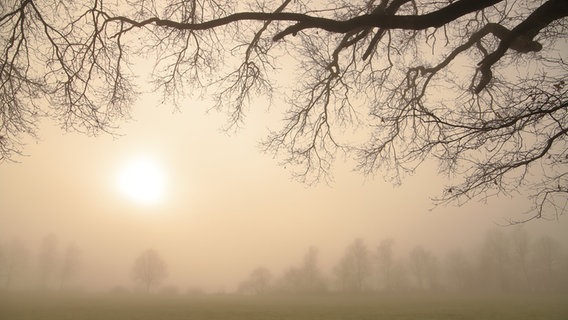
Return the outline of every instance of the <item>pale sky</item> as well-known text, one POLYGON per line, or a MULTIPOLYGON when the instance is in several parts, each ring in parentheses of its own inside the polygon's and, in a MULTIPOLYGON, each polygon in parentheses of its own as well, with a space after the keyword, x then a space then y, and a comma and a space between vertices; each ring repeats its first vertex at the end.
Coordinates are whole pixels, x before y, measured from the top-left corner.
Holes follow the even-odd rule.
MULTIPOLYGON (((47 122, 40 126, 38 141, 29 140, 18 163, 0 164, 0 241, 5 242, 15 239, 22 241, 31 252, 29 268, 35 268, 35 254, 43 236, 52 233, 57 235, 61 248, 74 241, 84 254, 79 282, 102 289, 115 285, 132 286, 130 271, 135 257, 146 248, 156 248, 169 265, 169 276, 165 283, 181 287, 200 286, 212 291, 231 290, 256 266, 267 266, 276 276, 289 266, 299 263, 310 245, 319 247, 321 263, 327 275, 348 244, 358 237, 363 238, 372 251, 383 238, 395 238, 397 254, 404 255, 415 245, 420 244, 442 255, 446 250, 460 247, 467 248, 479 242, 486 230, 525 210, 528 203, 522 196, 489 200, 488 204, 473 202, 461 207, 449 206, 434 209, 430 198, 436 196, 445 184, 445 177, 438 177, 435 165, 425 164, 414 176, 406 177, 401 187, 394 187, 379 175, 365 178, 338 159, 333 183, 308 186, 292 180, 288 170, 278 165, 278 160, 259 151, 258 142, 266 135, 268 115, 264 106, 252 111, 244 129, 231 136, 219 130, 224 123, 224 115, 211 112, 205 115, 206 103, 188 102, 180 112, 172 113, 172 107, 161 104, 159 98, 146 93, 133 105, 133 120, 122 124, 115 138, 104 134, 97 137, 65 132, 47 122), (119 190, 118 181, 125 167, 141 157, 153 161, 164 174, 163 199, 152 205, 145 205, 128 198, 119 190)), ((526 226, 532 232, 562 237, 568 223, 564 217, 557 221, 535 221, 526 226)), ((561 243, 568 245, 565 237, 561 243)))

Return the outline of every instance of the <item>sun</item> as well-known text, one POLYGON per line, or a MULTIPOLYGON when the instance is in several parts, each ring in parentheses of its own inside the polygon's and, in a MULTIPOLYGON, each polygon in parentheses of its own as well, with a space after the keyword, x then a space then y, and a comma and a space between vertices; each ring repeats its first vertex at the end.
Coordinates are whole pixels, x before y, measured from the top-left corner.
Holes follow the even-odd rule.
POLYGON ((162 165, 158 162, 148 157, 139 157, 130 160, 120 168, 117 180, 118 190, 124 195, 136 203, 144 205, 154 205, 163 201, 166 191, 166 175, 162 165))

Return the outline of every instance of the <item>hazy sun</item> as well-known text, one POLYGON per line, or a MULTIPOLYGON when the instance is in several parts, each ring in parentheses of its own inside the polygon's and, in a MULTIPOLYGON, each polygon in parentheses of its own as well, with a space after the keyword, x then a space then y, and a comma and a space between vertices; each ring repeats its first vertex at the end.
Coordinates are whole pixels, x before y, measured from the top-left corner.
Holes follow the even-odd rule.
POLYGON ((120 170, 118 176, 118 189, 126 196, 137 203, 147 205, 151 205, 156 204, 162 201, 165 195, 166 187, 166 175, 161 165, 157 162, 149 158, 140 157, 131 160, 124 165, 120 170))

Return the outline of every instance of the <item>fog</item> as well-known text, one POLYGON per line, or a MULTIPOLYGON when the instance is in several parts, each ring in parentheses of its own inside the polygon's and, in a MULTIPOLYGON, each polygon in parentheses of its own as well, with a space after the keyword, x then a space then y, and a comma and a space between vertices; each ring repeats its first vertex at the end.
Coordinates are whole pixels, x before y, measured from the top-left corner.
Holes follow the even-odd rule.
POLYGON ((532 221, 521 226, 507 226, 510 219, 519 219, 530 207, 530 201, 517 194, 472 201, 461 206, 435 207, 432 200, 450 180, 440 175, 434 163, 426 163, 413 174, 403 178, 400 186, 381 176, 365 177, 351 170, 352 166, 340 158, 334 169, 334 181, 308 186, 291 178, 290 169, 278 165, 278 160, 260 152, 256 144, 267 131, 264 112, 253 112, 246 128, 231 136, 221 131, 223 115, 203 114, 204 106, 195 104, 182 113, 154 107, 160 103, 148 94, 135 105, 133 119, 118 130, 120 135, 91 137, 62 131, 48 122, 40 124, 39 139, 27 141, 26 155, 0 166, 0 275, 2 290, 83 291, 144 291, 144 285, 134 276, 135 262, 146 250, 153 249, 167 267, 165 275, 150 286, 149 291, 228 293, 292 292, 306 290, 296 283, 303 281, 307 251, 314 248, 319 289, 330 292, 403 290, 477 290, 566 291, 568 242, 565 219, 532 221), (165 177, 164 197, 156 204, 144 204, 128 198, 119 190, 117 180, 124 165, 141 156, 148 157, 158 164, 165 177), (392 238, 392 267, 399 280, 387 286, 377 248, 392 238), (355 242, 362 246, 366 256, 360 262, 367 270, 360 280, 349 272, 349 251, 355 242), (526 233, 527 248, 521 264, 515 235, 526 233), (413 259, 426 259, 422 272, 413 259), (259 278, 266 280, 266 287, 257 289, 259 278))

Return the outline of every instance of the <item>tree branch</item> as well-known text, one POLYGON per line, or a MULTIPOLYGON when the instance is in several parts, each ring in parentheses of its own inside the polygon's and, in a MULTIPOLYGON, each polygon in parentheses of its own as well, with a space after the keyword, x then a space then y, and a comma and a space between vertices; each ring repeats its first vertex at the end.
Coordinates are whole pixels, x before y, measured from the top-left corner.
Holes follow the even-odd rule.
POLYGON ((479 69, 481 74, 481 78, 475 89, 475 93, 479 93, 488 85, 492 78, 492 73, 491 69, 494 64, 502 58, 508 49, 517 47, 517 48, 525 46, 526 48, 525 52, 534 51, 539 51, 543 48, 539 44, 534 42, 533 39, 540 31, 554 21, 564 17, 568 16, 568 2, 565 0, 549 0, 533 12, 522 22, 510 31, 507 36, 502 39, 497 49, 492 53, 483 59, 479 64, 479 69))

